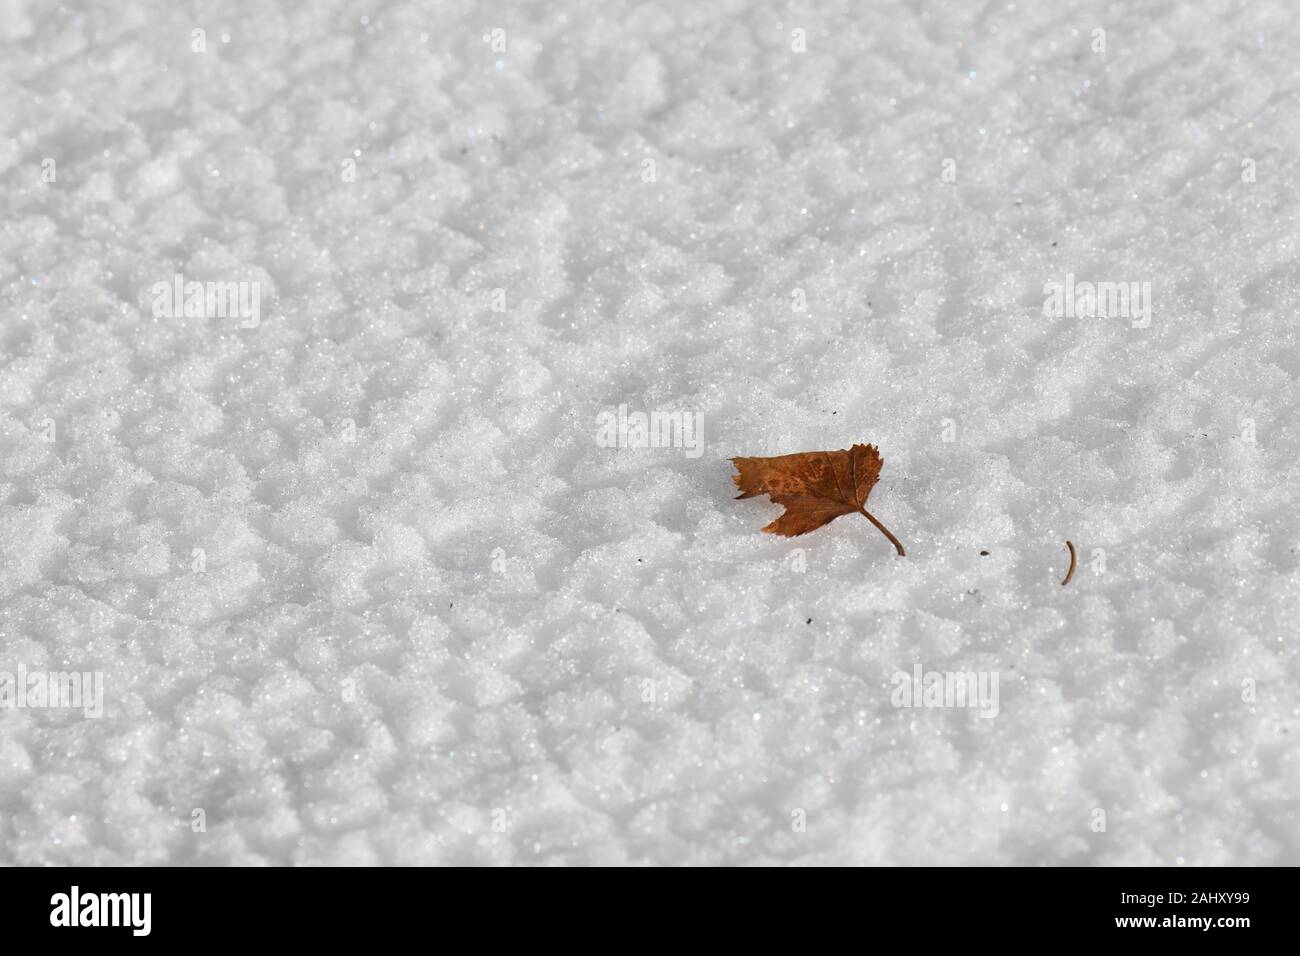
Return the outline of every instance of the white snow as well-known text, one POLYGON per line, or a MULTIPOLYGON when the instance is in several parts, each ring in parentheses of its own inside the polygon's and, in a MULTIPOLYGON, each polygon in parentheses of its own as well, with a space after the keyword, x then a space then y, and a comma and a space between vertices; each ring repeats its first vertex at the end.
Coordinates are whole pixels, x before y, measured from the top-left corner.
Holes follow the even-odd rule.
POLYGON ((208 3, 55 4, 3 0, 0 25, 0 674, 102 673, 103 716, 70 707, 0 706, 0 863, 1300 864, 1300 576, 1296 143, 1300 140, 1300 25, 1289 2, 924 2, 208 3), (906 559, 858 515, 792 541, 759 533, 780 511, 765 498, 735 502, 728 457, 850 447, 875 442, 886 462, 869 507, 908 547, 906 559), (1074 281, 1151 283, 1152 318, 1044 316, 1045 285, 1074 281), (178 275, 201 282, 259 284, 261 317, 156 315, 154 286, 178 275), (895 675, 928 672, 997 675, 997 710, 894 707, 895 675), (632 412, 701 416, 702 455, 683 447, 602 447, 597 421, 623 404, 632 412), (1079 546, 1079 570, 1065 588, 1066 539, 1079 546))

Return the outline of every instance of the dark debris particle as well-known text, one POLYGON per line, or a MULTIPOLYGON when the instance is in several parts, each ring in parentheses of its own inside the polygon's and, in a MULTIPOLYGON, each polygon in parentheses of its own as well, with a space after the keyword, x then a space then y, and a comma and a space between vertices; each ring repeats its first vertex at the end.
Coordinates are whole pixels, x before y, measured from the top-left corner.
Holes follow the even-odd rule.
POLYGON ((811 617, 806 620, 806 624, 811 624, 812 620, 812 618, 811 617))
POLYGON ((991 553, 990 552, 986 550, 982 550, 979 552, 980 556, 987 556, 991 553))

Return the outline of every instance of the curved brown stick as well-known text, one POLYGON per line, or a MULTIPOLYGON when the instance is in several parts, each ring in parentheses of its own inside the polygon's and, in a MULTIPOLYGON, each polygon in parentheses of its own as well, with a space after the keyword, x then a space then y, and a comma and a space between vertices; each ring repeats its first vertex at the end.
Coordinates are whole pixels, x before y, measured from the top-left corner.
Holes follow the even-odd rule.
POLYGON ((871 514, 863 508, 858 509, 876 528, 882 532, 895 547, 900 557, 905 556, 905 552, 904 548, 897 538, 871 514))
POLYGON ((1071 580, 1076 568, 1077 558, 1075 547, 1071 541, 1067 540, 1066 545, 1070 554, 1070 563, 1068 571, 1061 583, 1061 587, 1067 585, 1071 580))

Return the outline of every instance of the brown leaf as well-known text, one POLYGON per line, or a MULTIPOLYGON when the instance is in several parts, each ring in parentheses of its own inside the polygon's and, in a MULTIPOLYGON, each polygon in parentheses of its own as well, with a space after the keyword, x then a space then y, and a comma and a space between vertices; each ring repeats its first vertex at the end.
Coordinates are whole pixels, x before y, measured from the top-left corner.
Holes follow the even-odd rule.
POLYGON ((900 556, 905 554, 903 546, 875 517, 865 510, 865 503, 879 476, 883 462, 875 446, 857 444, 847 450, 808 452, 772 457, 738 457, 730 459, 738 470, 732 479, 741 492, 736 498, 743 499, 767 493, 772 501, 785 506, 784 514, 761 530, 786 536, 798 536, 814 530, 845 514, 860 513, 870 520, 895 546, 900 556))

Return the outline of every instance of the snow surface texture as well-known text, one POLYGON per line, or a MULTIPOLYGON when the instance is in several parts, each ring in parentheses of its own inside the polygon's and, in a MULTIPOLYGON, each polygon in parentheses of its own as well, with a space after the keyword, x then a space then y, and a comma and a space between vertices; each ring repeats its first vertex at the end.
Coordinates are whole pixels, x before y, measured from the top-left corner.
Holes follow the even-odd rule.
POLYGON ((2 0, 0 65, 0 672, 102 672, 104 714, 12 704, 0 712, 0 863, 1018 863, 1157 864, 1300 863, 1300 662, 1296 143, 1300 141, 1300 25, 1290 0, 1088 3, 387 3, 53 4, 2 0), (764 498, 735 502, 727 457, 846 447, 876 442, 886 462, 869 507, 908 547, 904 559, 859 515, 791 541, 759 533, 781 510, 764 498), (1044 316, 1045 284, 1075 280, 1151 283, 1152 318, 1044 316), (262 318, 154 316, 155 282, 259 281, 262 318), (601 447, 597 416, 618 408, 703 416, 702 455, 678 447, 601 447), (997 673, 999 710, 895 707, 896 673, 997 673), (1063 589, 1067 538, 1079 545, 1079 571, 1063 589))

